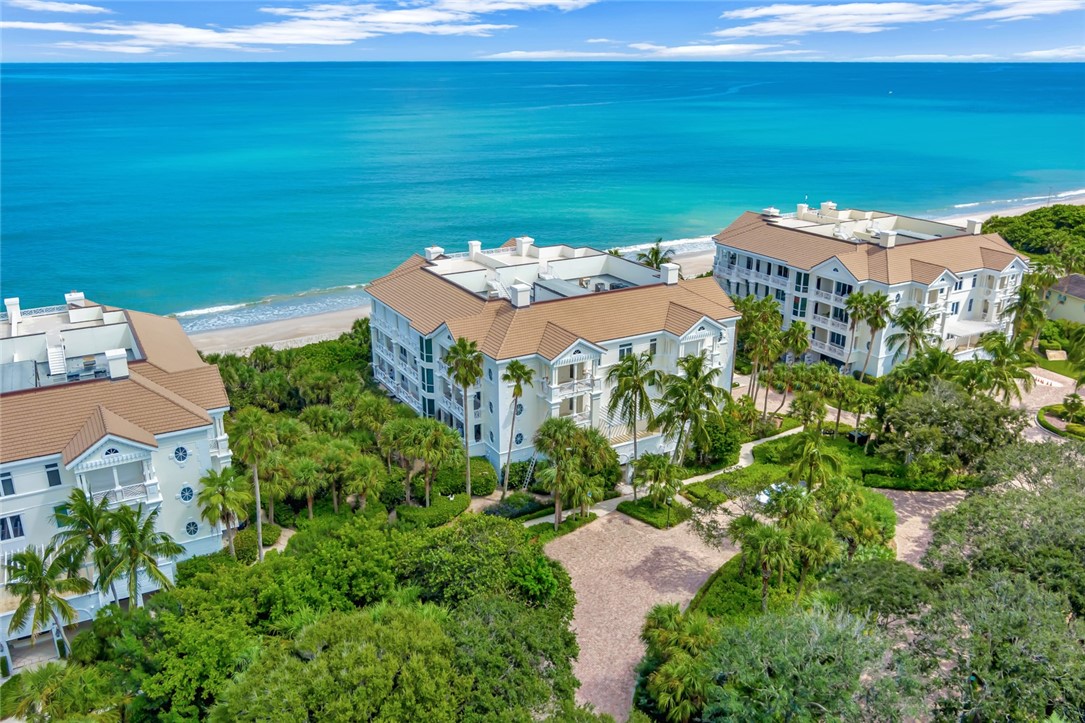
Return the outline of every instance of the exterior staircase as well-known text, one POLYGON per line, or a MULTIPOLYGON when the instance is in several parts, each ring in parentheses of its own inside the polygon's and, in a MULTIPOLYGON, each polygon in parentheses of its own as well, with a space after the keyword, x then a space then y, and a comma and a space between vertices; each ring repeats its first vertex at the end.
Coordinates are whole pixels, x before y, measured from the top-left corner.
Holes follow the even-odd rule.
POLYGON ((48 367, 50 376, 59 375, 65 375, 67 371, 66 355, 62 337, 58 331, 54 330, 46 333, 47 353, 48 367))

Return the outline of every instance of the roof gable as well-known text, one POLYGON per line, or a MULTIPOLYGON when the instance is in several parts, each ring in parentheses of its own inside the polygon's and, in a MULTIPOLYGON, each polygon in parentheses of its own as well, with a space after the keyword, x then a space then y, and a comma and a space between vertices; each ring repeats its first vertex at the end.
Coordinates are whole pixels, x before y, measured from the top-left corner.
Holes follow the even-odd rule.
POLYGON ((63 463, 67 466, 74 464, 86 453, 91 451, 105 440, 110 438, 126 440, 147 447, 154 448, 158 446, 153 434, 98 403, 93 409, 82 425, 61 452, 63 463))

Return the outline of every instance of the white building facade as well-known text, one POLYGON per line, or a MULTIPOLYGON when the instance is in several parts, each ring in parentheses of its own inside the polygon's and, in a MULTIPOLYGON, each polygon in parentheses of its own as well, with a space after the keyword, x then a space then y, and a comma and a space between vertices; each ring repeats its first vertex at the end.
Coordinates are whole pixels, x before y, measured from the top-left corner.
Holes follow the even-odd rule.
MULTIPOLYGON (((596 427, 611 441, 623 462, 632 457, 632 430, 609 415, 608 371, 628 354, 651 353, 657 369, 675 373, 680 356, 704 353, 709 365, 719 370, 717 385, 729 390, 732 381, 734 329, 738 316, 727 297, 712 279, 680 280, 678 266, 666 263, 661 271, 592 249, 563 246, 537 247, 530 238, 518 238, 497 249, 483 251, 479 242, 471 242, 467 253, 450 254, 433 247, 367 287, 373 298, 371 321, 374 376, 386 389, 421 415, 439 419, 462 432, 466 420, 472 456, 486 456, 499 470, 511 446, 514 462, 534 456, 534 433, 548 417, 568 417, 578 425, 596 427), (482 381, 469 391, 466 418, 460 392, 442 361, 448 348, 461 337, 476 341, 483 354, 482 381), (514 405, 513 385, 501 379, 513 359, 535 370, 534 382, 514 405)), ((674 442, 647 430, 642 422, 638 427, 639 452, 672 450, 674 442)))
POLYGON ((857 291, 887 294, 892 314, 907 306, 919 307, 936 319, 932 331, 940 346, 960 360, 984 356, 978 345, 979 338, 988 331, 1010 332, 1013 318, 1006 314, 1028 269, 1027 261, 997 234, 981 235, 979 222, 969 222, 967 229, 939 222, 873 211, 839 210, 829 201, 816 210, 800 203, 795 213, 783 214, 772 208, 744 214, 716 237, 715 278, 731 296, 773 297, 778 302, 785 329, 799 319, 811 328, 811 342, 804 361, 811 363, 824 359, 850 373, 862 368, 873 343, 865 373, 880 377, 902 360, 887 341, 898 329, 892 322, 872 339, 866 324, 861 322, 852 333, 846 297, 857 291))
MULTIPOLYGON (((60 306, 22 310, 17 299, 5 299, 6 311, 0 318, 0 581, 6 583, 5 566, 12 554, 33 546, 41 552, 57 531, 54 514, 66 504, 72 489, 81 488, 96 501, 106 499, 111 507, 142 504, 146 511, 158 509, 157 529, 170 535, 185 549, 180 559, 221 550, 221 528, 202 521, 196 500, 203 474, 230 466, 231 454, 222 420, 229 405, 217 368, 203 362, 175 320, 94 304, 75 292, 60 306)), ((12 668, 30 628, 9 631, 10 618, 18 601, 0 586, 0 652, 12 668)), ((113 601, 111 595, 96 591, 69 599, 80 621, 93 619, 97 610, 113 601)), ((172 578, 175 561, 162 560, 159 567, 172 578)), ((158 589, 151 580, 141 580, 141 593, 158 589)), ((116 583, 117 594, 127 598, 127 580, 116 583)), ((94 581, 93 568, 85 564, 84 575, 94 581)))

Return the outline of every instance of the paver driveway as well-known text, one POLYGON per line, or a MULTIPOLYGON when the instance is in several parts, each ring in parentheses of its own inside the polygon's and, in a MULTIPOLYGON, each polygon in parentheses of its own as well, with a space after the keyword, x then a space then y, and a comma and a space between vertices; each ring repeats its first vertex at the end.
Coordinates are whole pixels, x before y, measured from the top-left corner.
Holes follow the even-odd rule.
POLYGON ((676 602, 684 607, 712 573, 737 552, 735 548, 719 550, 706 546, 685 523, 669 530, 658 530, 616 512, 607 515, 581 529, 553 541, 546 548, 547 554, 563 563, 570 573, 577 596, 573 625, 581 650, 574 672, 581 682, 578 700, 595 704, 596 709, 624 720, 629 713, 635 681, 634 669, 645 651, 638 637, 646 614, 654 604, 676 602))

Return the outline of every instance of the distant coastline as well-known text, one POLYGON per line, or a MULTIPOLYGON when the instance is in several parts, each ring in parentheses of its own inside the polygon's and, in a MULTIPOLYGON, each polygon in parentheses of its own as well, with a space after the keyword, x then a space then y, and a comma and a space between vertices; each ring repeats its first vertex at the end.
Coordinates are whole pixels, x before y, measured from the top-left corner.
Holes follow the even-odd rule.
MULTIPOLYGON (((257 345, 268 345, 278 349, 295 347, 334 338, 349 330, 356 319, 369 317, 370 305, 362 283, 330 291, 335 302, 324 301, 320 303, 346 303, 345 307, 307 313, 297 313, 277 319, 246 323, 230 323, 238 321, 237 316, 225 318, 218 327, 191 329, 191 320, 216 314, 236 314, 245 309, 256 309, 262 304, 269 307, 285 298, 288 302, 283 308, 285 312, 304 310, 303 301, 307 296, 320 297, 320 292, 257 302, 176 314, 197 348, 204 353, 231 353, 246 354, 257 345), (356 300, 354 304, 349 303, 352 294, 356 300)), ((1042 197, 1017 199, 1000 202, 958 204, 955 208, 970 212, 948 216, 938 216, 938 220, 962 226, 970 219, 983 221, 994 215, 1013 216, 1053 204, 1085 205, 1085 189, 1042 197), (999 207, 994 204, 1025 201, 1022 205, 999 207)), ((683 268, 683 275, 695 276, 711 269, 714 255, 712 235, 664 241, 663 246, 675 250, 675 259, 683 268)), ((623 253, 632 254, 653 244, 646 243, 621 247, 623 253)))

